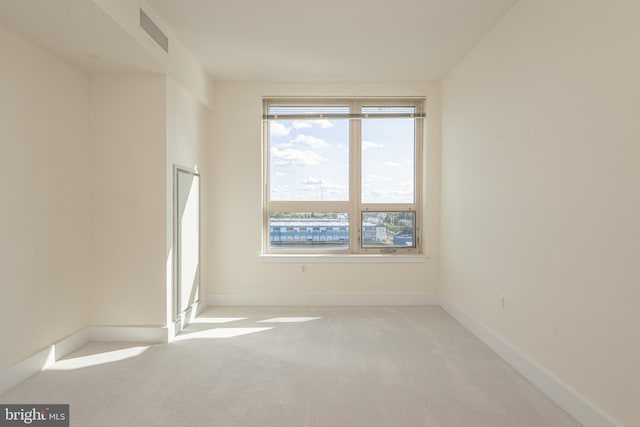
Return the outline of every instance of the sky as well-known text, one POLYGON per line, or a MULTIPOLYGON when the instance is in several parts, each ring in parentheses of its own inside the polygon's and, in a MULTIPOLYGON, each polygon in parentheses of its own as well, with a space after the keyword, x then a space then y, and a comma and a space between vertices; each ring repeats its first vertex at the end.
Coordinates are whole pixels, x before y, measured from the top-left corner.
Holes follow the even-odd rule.
MULTIPOLYGON (((349 120, 335 120, 273 120, 269 122, 269 149, 270 197, 272 201, 349 201, 349 120)), ((414 203, 414 119, 362 119, 362 203, 414 203)))

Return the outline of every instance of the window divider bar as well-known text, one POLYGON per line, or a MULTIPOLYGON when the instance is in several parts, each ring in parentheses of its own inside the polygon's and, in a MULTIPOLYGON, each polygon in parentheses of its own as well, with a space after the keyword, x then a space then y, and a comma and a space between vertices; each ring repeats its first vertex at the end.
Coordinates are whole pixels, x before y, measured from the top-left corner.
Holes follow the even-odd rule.
MULTIPOLYGON (((351 209, 353 213, 350 218, 351 244, 350 250, 355 254, 360 253, 362 241, 362 237, 360 213, 361 188, 361 122, 355 120, 350 122, 350 163, 351 167, 350 174, 350 183, 351 181, 350 195, 352 204, 351 209)), ((350 107, 352 112, 361 110, 361 103, 356 101, 352 101, 350 107)))
POLYGON ((426 118, 426 113, 368 113, 366 114, 356 113, 350 114, 296 114, 276 115, 264 114, 262 119, 267 121, 272 120, 305 120, 328 119, 349 119, 353 120, 370 119, 408 118, 415 119, 421 119, 426 118))

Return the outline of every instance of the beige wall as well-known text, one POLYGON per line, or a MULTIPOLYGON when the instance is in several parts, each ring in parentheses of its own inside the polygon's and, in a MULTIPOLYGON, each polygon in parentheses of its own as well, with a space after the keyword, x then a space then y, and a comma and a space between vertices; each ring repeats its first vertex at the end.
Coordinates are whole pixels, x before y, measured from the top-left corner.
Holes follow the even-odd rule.
POLYGON ((173 164, 203 171, 210 119, 208 110, 186 90, 165 76, 152 74, 109 74, 91 77, 91 113, 92 149, 91 153, 92 235, 93 273, 92 280, 91 325, 143 325, 164 326, 170 322, 173 278, 173 164))
POLYGON ((626 426, 640 425, 638 401, 640 394, 640 344, 637 328, 640 323, 640 264, 634 257, 640 253, 640 167, 639 75, 640 5, 637 1, 586 2, 578 0, 521 0, 448 76, 443 84, 443 144, 442 269, 444 297, 626 426), (500 308, 500 295, 506 295, 505 311, 500 308))
POLYGON ((213 140, 210 154, 209 195, 209 222, 208 293, 225 295, 308 294, 424 293, 436 295, 438 282, 439 192, 439 84, 279 84, 219 83, 215 85, 213 140), (301 273, 299 264, 264 263, 260 258, 262 233, 261 186, 262 181, 261 134, 262 96, 427 96, 428 102, 426 165, 426 205, 423 237, 430 260, 424 264, 310 264, 305 273, 301 273))
POLYGON ((0 371, 85 326, 88 321, 88 306, 89 257, 87 252, 89 231, 88 142, 88 76, 0 26, 0 160, 0 192, 2 199, 0 214, 0 325, 0 371))
MULTIPOLYGON (((173 258, 174 254, 173 239, 173 217, 174 213, 173 200, 173 167, 176 165, 198 171, 201 176, 200 183, 201 247, 200 280, 204 284, 207 270, 205 261, 207 250, 205 241, 207 221, 207 175, 208 171, 206 166, 211 127, 211 112, 193 96, 180 85, 169 79, 167 83, 167 148, 166 171, 166 228, 167 290, 171 291, 173 284, 173 258)), ((167 300, 170 304, 173 297, 170 291, 167 300)), ((166 313, 172 313, 170 305, 166 313)), ((168 323, 173 319, 167 318, 168 323)))
POLYGON ((92 260, 91 325, 146 325, 161 326, 166 324, 166 283, 165 279, 166 257, 166 203, 165 173, 166 163, 166 81, 165 76, 150 74, 92 75, 91 82, 91 149, 90 176, 91 192, 92 260))
POLYGON ((194 66, 192 58, 172 57, 166 70, 181 79, 191 72, 194 84, 186 88, 163 75, 146 73, 96 74, 90 76, 0 26, 0 52, 4 60, 0 72, 0 101, 2 193, 6 198, 0 213, 0 253, 4 278, 1 284, 0 319, 7 326, 1 333, 0 371, 88 325, 166 325, 171 283, 173 164, 196 168, 203 173, 210 128, 210 111, 203 106, 211 98, 211 87, 201 68, 194 66))

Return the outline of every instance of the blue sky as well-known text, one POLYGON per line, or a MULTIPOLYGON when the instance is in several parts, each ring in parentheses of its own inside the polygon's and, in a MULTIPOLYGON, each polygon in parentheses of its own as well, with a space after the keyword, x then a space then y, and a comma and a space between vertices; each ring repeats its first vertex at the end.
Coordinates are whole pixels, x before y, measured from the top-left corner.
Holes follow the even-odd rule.
MULTIPOLYGON (((270 198, 275 201, 346 201, 349 197, 349 120, 303 120, 287 121, 270 121, 270 198)), ((362 197, 364 203, 413 203, 414 149, 414 123, 412 119, 362 119, 362 197)))

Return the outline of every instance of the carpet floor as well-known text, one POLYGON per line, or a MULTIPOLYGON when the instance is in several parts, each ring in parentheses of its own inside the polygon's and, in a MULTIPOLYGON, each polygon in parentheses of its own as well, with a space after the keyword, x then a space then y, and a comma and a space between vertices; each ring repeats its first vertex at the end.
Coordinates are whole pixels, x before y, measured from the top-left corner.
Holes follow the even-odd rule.
POLYGON ((580 425, 439 307, 222 307, 207 309, 170 344, 91 343, 1 395, 0 403, 69 403, 71 426, 225 426, 392 427, 427 426, 431 427, 572 426, 580 425))

